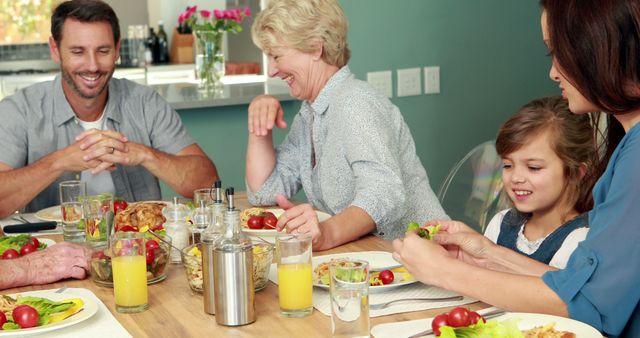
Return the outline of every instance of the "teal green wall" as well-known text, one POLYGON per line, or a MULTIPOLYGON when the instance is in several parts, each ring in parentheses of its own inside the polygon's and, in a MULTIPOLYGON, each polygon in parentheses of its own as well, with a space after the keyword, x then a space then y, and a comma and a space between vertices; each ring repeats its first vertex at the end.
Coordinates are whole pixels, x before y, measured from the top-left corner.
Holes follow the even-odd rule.
MULTIPOLYGON (((418 153, 429 175, 432 187, 436 191, 452 165, 477 143, 494 138, 500 123, 525 103, 534 98, 558 93, 557 86, 548 79, 549 60, 541 37, 537 1, 491 0, 473 0, 342 0, 341 3, 349 20, 349 43, 352 53, 350 67, 357 77, 364 80, 368 71, 393 70, 394 96, 391 101, 399 107, 414 136, 418 153), (441 67, 441 93, 437 95, 425 95, 396 98, 396 69, 431 66, 441 67)), ((244 189, 244 162, 246 146, 246 127, 247 105, 210 109, 199 109, 179 111, 186 127, 216 164, 225 186, 232 185, 244 189)), ((286 102, 284 107, 290 122, 300 104, 296 102, 286 102)), ((165 196, 174 195, 169 189, 163 187, 165 196)), ((278 132, 276 140, 281 140, 284 134, 278 132)))

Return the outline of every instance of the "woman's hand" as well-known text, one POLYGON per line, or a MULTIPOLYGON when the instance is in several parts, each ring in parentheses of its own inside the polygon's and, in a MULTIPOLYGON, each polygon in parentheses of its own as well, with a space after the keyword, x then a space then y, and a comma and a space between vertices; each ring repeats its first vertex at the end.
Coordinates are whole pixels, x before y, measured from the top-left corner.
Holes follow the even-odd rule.
POLYGON ((260 95, 253 99, 248 109, 248 132, 257 136, 266 136, 273 128, 274 124, 279 128, 286 128, 287 124, 284 119, 284 113, 279 101, 275 97, 267 95, 260 95))
POLYGON ((438 271, 442 266, 446 266, 448 260, 453 260, 452 256, 443 247, 438 244, 420 237, 415 232, 408 232, 405 238, 397 239, 393 241, 393 246, 394 250, 393 257, 396 261, 400 262, 415 278, 426 284, 437 285, 441 285, 439 282, 439 275, 438 271))
POLYGON ((276 226, 276 231, 281 231, 286 228, 287 232, 298 236, 298 234, 312 237, 312 241, 314 245, 320 241, 322 234, 320 229, 320 225, 317 214, 311 205, 307 203, 298 205, 295 205, 282 195, 277 195, 276 198, 278 205, 286 211, 278 218, 278 222, 276 226))
POLYGON ((434 236, 434 241, 444 246, 450 252, 452 256, 467 263, 476 265, 486 267, 491 257, 491 249, 495 247, 495 244, 485 237, 461 222, 455 221, 431 221, 424 225, 434 225, 439 223, 441 226, 440 232, 434 236))

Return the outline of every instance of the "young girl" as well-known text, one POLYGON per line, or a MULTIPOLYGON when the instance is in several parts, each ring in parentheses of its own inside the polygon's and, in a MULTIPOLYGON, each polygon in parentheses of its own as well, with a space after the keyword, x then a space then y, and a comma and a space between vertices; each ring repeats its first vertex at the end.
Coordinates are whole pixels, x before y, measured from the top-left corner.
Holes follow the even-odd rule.
POLYGON ((563 99, 559 96, 535 100, 526 105, 503 124, 498 133, 495 147, 503 162, 503 178, 504 188, 514 206, 495 215, 483 234, 493 242, 556 268, 564 268, 570 255, 587 234, 588 219, 586 213, 592 206, 591 189, 594 182, 592 173, 596 159, 595 141, 593 124, 588 115, 576 115, 571 113, 563 99))
POLYGON ((640 0, 596 1, 572 0, 542 0, 541 22, 543 37, 552 57, 549 77, 555 81, 574 114, 602 111, 607 112, 608 124, 604 162, 606 168, 593 188, 594 207, 589 211, 589 232, 573 253, 564 269, 547 271, 541 276, 529 276, 517 273, 519 256, 527 261, 519 264, 540 263, 493 243, 460 222, 433 220, 442 224, 442 232, 431 241, 424 240, 413 233, 408 233, 404 240, 394 240, 394 258, 404 265, 413 276, 424 283, 453 290, 510 311, 542 313, 572 318, 595 327, 608 337, 640 337, 640 194, 640 75, 640 0))

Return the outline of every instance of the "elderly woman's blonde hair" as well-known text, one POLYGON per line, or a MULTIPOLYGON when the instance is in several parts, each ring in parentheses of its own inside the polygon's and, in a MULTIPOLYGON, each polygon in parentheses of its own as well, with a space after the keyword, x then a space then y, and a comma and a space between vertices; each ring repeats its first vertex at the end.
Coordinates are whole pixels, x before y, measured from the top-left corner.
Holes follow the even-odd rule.
POLYGON ((273 48, 282 47, 292 48, 308 53, 315 51, 318 46, 317 42, 322 42, 323 51, 321 57, 326 64, 342 67, 347 64, 350 57, 350 52, 346 42, 347 32, 347 21, 342 9, 336 0, 270 0, 266 8, 256 16, 252 29, 252 38, 255 45, 268 54, 273 48))

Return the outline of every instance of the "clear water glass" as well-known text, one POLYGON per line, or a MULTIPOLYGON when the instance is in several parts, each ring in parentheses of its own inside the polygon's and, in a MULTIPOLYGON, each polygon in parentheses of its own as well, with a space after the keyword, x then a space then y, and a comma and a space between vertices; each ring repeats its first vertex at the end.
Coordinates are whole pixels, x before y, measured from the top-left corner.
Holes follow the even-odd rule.
POLYGON ((59 189, 61 208, 63 219, 63 237, 64 241, 73 242, 85 242, 85 232, 84 228, 80 227, 80 222, 83 217, 83 200, 86 195, 86 183, 78 180, 71 181, 64 181, 59 184, 59 189))
POLYGON ((341 260, 339 261, 331 261, 329 266, 330 274, 330 290, 332 333, 333 337, 370 337, 369 296, 369 263, 361 260, 341 260))

